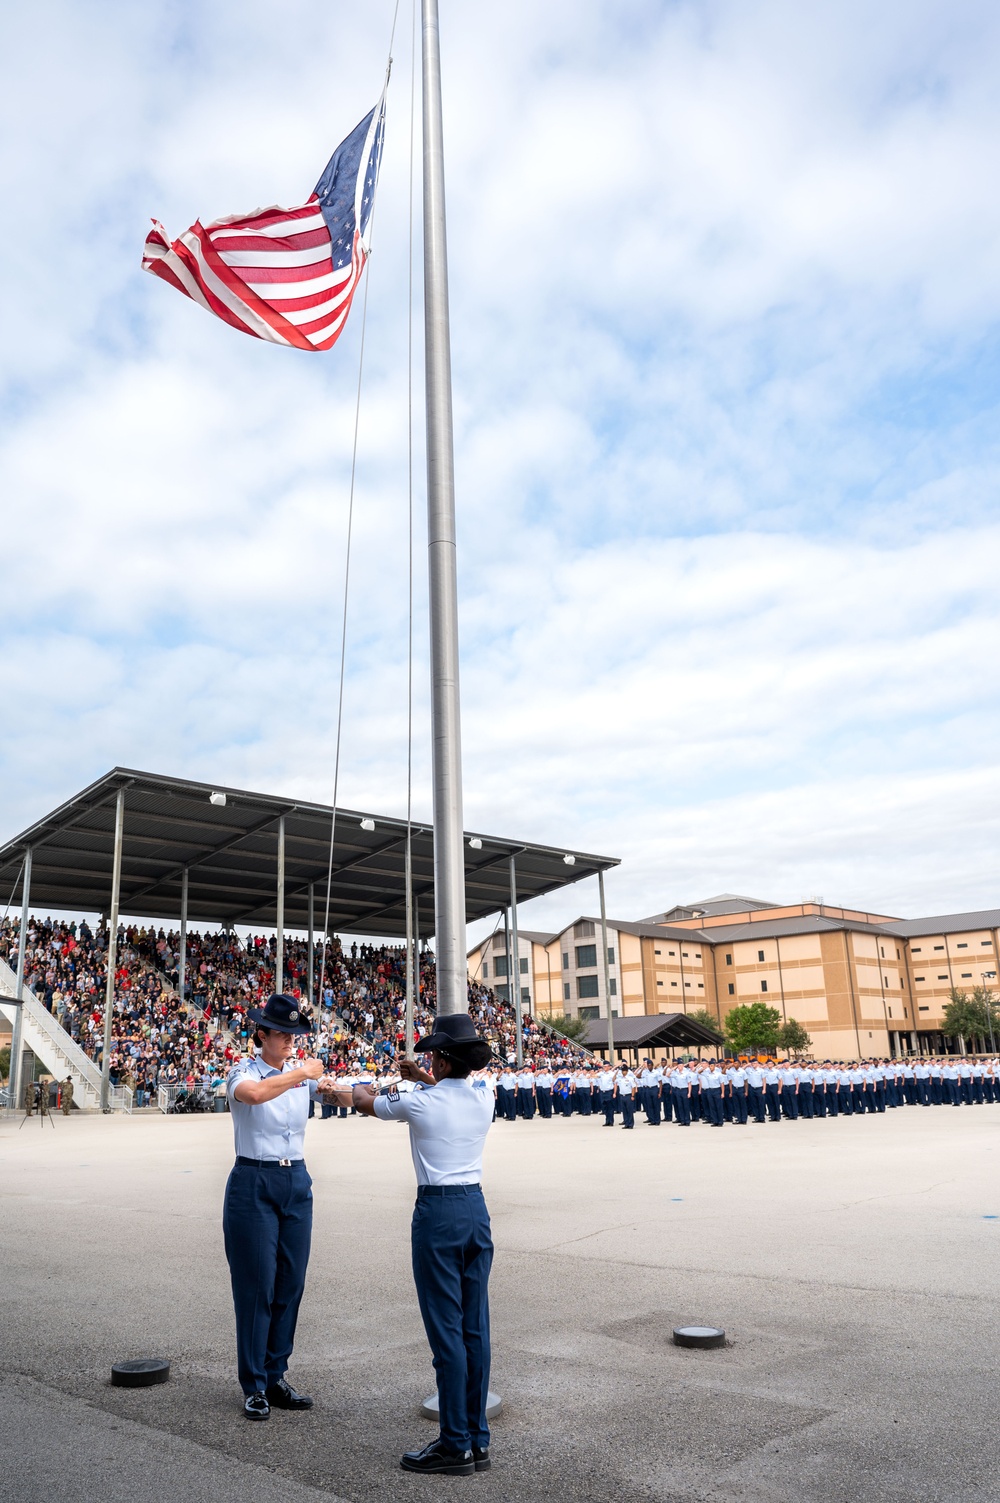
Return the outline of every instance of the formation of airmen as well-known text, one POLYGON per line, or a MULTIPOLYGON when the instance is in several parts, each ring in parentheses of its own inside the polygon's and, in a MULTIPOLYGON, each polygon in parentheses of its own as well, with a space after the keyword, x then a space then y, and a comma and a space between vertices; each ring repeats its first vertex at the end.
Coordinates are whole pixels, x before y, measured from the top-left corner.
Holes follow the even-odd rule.
POLYGON ((946 1056, 941 1058, 881 1059, 846 1062, 730 1060, 659 1064, 647 1058, 640 1069, 592 1063, 578 1067, 545 1064, 482 1072, 482 1078, 495 1095, 495 1117, 507 1121, 539 1117, 604 1114, 604 1125, 612 1128, 619 1113, 622 1129, 633 1129, 636 1113, 643 1113, 649 1126, 669 1122, 686 1127, 696 1120, 715 1126, 882 1113, 905 1106, 954 1106, 1000 1103, 1000 1058, 946 1056))

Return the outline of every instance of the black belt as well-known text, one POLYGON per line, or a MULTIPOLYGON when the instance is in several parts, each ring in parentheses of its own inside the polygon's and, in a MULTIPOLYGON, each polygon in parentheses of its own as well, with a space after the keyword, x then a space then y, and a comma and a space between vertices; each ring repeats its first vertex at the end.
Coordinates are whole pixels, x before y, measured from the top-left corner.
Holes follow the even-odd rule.
POLYGON ((305 1164, 303 1159, 259 1159, 237 1155, 236 1160, 237 1165, 256 1167, 290 1167, 305 1164))
POLYGON ((471 1193, 481 1193, 481 1183, 470 1183, 468 1184, 438 1185, 420 1185, 417 1189, 418 1198, 429 1196, 435 1197, 461 1195, 471 1193))

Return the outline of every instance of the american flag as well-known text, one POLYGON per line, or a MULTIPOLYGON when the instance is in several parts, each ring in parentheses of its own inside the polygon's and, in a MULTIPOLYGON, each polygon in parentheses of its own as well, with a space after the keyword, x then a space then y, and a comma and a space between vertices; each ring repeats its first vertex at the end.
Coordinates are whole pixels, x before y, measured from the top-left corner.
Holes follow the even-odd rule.
POLYGON ((258 338, 304 350, 331 349, 343 329, 369 251, 369 232, 384 131, 385 95, 336 150, 311 195, 303 206, 291 208, 273 206, 194 225, 172 243, 158 220, 146 240, 142 266, 236 328, 258 338))

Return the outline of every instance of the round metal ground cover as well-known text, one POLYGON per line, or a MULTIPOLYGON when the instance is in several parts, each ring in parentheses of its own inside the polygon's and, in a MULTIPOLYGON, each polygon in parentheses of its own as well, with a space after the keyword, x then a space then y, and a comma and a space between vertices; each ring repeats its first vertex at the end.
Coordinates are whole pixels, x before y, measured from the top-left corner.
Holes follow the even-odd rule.
POLYGON ((116 1386, 133 1387, 144 1387, 166 1382, 169 1378, 170 1370, 170 1362, 160 1359, 145 1358, 120 1362, 112 1366, 112 1384, 116 1386))
MULTIPOLYGON (((420 1411, 424 1417, 435 1421, 439 1420, 439 1406, 437 1393, 436 1392, 421 1402, 420 1411)), ((502 1401, 500 1397, 490 1390, 487 1397, 486 1414, 488 1419, 492 1420, 498 1416, 502 1408, 502 1401)))
POLYGON ((673 1340, 674 1344, 684 1347, 705 1349, 725 1346, 725 1333, 724 1329, 707 1326, 693 1326, 674 1327, 673 1334, 673 1340))

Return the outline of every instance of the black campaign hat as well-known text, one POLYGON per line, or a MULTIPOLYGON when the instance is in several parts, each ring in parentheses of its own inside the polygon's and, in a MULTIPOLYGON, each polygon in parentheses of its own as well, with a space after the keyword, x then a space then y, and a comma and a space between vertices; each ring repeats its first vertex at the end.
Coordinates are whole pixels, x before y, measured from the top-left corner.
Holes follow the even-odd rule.
POLYGON ((492 1048, 476 1031, 474 1023, 467 1012, 437 1015, 431 1033, 418 1041, 414 1046, 415 1053, 433 1051, 451 1056, 474 1069, 484 1068, 492 1056, 492 1048))
POLYGON ((284 994, 270 996, 263 1009, 249 1010, 248 1017, 256 1025, 287 1033, 311 1033, 313 1027, 312 1022, 308 1015, 300 1009, 298 999, 284 994))

